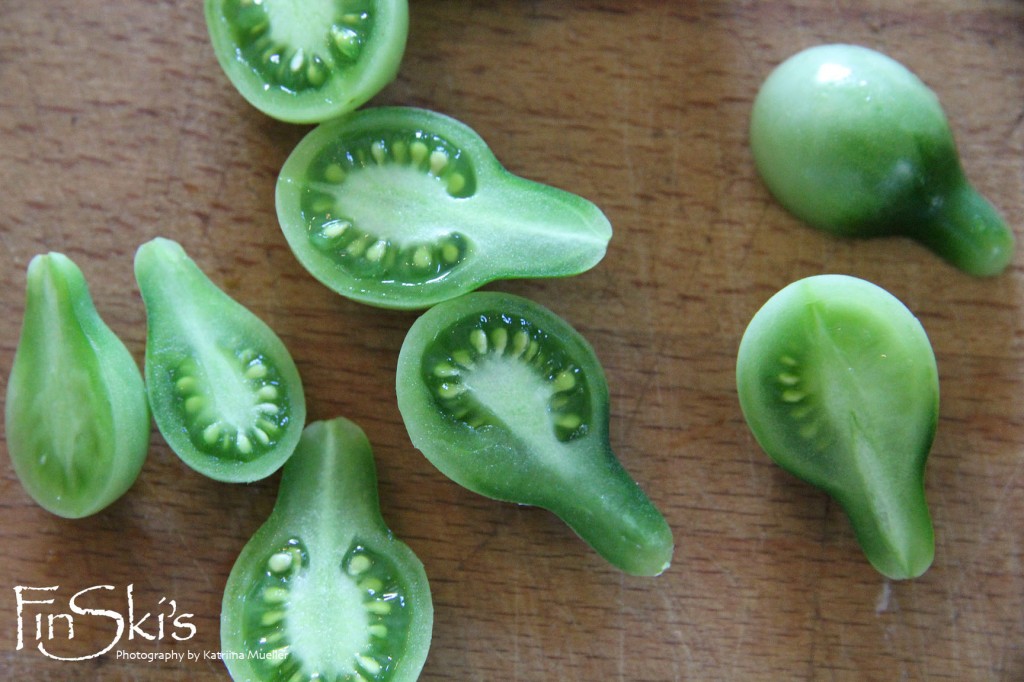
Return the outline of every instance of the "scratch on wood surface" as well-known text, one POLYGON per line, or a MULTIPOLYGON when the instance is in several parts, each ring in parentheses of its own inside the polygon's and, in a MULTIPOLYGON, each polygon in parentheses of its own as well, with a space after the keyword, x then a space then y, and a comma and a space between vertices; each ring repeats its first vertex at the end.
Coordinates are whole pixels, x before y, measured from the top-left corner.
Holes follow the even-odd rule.
POLYGON ((891 582, 888 580, 884 580, 877 600, 875 606, 875 611, 876 615, 880 615, 888 611, 892 594, 891 582))
MULTIPOLYGON (((627 657, 626 632, 626 628, 617 628, 617 676, 619 680, 625 679, 625 669, 627 657)), ((625 589, 625 576, 620 574, 617 595, 616 611, 621 613, 626 606, 626 600, 624 599, 625 589)))
POLYGON ((1019 131, 1024 127, 1024 108, 1022 108, 1020 112, 1016 118, 1008 136, 1006 137, 1011 138, 1019 131))

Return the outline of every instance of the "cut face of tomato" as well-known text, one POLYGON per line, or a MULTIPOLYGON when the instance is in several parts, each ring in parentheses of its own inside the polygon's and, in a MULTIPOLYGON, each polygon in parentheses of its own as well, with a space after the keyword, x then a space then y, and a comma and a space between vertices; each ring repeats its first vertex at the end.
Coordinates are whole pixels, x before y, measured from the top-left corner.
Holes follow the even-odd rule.
POLYGON ((432 637, 433 609, 425 568, 409 547, 393 536, 380 515, 374 460, 370 445, 359 426, 340 418, 309 425, 283 472, 278 499, 271 516, 244 547, 228 578, 222 606, 221 635, 226 664, 234 680, 361 680, 367 682, 413 682, 423 667, 432 637))
POLYGON ((608 392, 604 373, 593 351, 582 336, 552 312, 522 297, 490 292, 476 292, 439 304, 422 315, 411 327, 400 353, 397 376, 397 394, 400 411, 413 444, 443 473, 462 486, 487 497, 550 509, 614 566, 634 575, 658 575, 670 566, 674 545, 672 534, 663 516, 621 465, 611 449, 608 437, 608 392))
POLYGON ((924 469, 938 422, 939 390, 937 366, 931 345, 921 324, 901 302, 882 288, 860 279, 841 275, 821 275, 794 282, 770 298, 752 319, 742 339, 737 357, 737 386, 742 411, 758 443, 779 466, 831 494, 846 510, 866 556, 881 573, 896 580, 917 577, 930 566, 934 553, 934 534, 924 492, 924 469))
POLYGON ((216 57, 232 84, 256 108, 277 119, 297 123, 314 123, 332 118, 353 110, 371 98, 396 76, 404 52, 408 28, 408 9, 406 0, 205 0, 205 11, 208 29, 216 57))
POLYGON ((213 479, 231 482, 247 482, 266 477, 278 469, 293 452, 305 421, 305 401, 301 380, 291 356, 277 335, 261 320, 214 285, 176 242, 159 238, 140 246, 135 259, 136 276, 147 311, 147 338, 145 372, 148 395, 156 424, 173 451, 189 466, 213 479))
POLYGON ((576 195, 518 177, 503 169, 482 139, 467 126, 446 116, 421 109, 394 107, 362 110, 315 128, 300 142, 283 167, 277 184, 276 203, 280 225, 296 257, 317 279, 335 291, 354 300, 382 307, 420 309, 472 290, 493 279, 567 276, 585 271, 603 259, 611 233, 610 222, 594 204, 576 195))

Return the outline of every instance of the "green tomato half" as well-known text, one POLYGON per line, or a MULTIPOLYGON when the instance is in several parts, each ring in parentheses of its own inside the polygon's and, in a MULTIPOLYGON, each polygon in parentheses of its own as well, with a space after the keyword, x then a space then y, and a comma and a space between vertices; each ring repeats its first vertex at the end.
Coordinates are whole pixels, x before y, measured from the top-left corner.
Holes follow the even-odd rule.
POLYGON ((235 88, 255 107, 270 116, 287 122, 312 123, 327 120, 353 110, 370 99, 396 76, 404 53, 408 29, 407 0, 205 0, 205 14, 210 37, 218 61, 235 88))
POLYGON ((30 496, 48 511, 64 517, 79 518, 96 513, 123 495, 136 479, 147 456, 151 426, 143 378, 130 352, 98 315, 82 272, 70 259, 58 252, 34 257, 28 267, 24 321, 6 392, 5 423, 8 450, 17 476, 30 496))
POLYGON ((864 553, 879 572, 895 580, 918 577, 931 565, 934 554, 934 533, 924 491, 924 469, 937 426, 939 402, 938 372, 933 351, 922 325, 902 303, 880 287, 860 279, 839 275, 821 275, 800 280, 779 291, 753 317, 742 339, 738 353, 736 373, 740 406, 755 438, 768 455, 784 469, 826 491, 845 508, 864 553))
POLYGON ((412 442, 441 472, 463 487, 491 498, 544 508, 556 514, 610 563, 629 574, 656 576, 669 568, 674 548, 673 535, 663 516, 619 462, 611 448, 608 435, 608 391, 604 373, 589 343, 562 319, 542 306, 517 296, 491 292, 475 292, 432 307, 413 324, 400 351, 397 375, 397 402, 412 442))
POLYGON ((236 682, 339 680, 370 682, 411 682, 416 680, 425 661, 432 637, 433 606, 425 568, 409 547, 395 537, 381 518, 373 453, 364 432, 353 422, 340 418, 307 426, 295 453, 284 467, 277 500, 271 515, 247 543, 232 568, 222 600, 221 639, 225 664, 236 682))
POLYGON ((609 221, 594 204, 574 194, 512 175, 500 165, 483 140, 469 127, 446 116, 422 109, 390 107, 366 109, 318 126, 303 139, 285 163, 277 183, 276 204, 280 225, 295 256, 313 276, 335 291, 354 300, 381 307, 421 309, 472 290, 494 279, 567 276, 590 269, 603 258, 612 233, 609 221))
POLYGON ((147 311, 147 337, 145 372, 147 392, 157 427, 171 448, 188 466, 213 479, 228 482, 249 482, 263 478, 280 468, 294 450, 304 425, 306 412, 302 383, 293 359, 279 337, 260 319, 213 284, 177 242, 159 237, 139 247, 135 260, 136 277, 147 311))

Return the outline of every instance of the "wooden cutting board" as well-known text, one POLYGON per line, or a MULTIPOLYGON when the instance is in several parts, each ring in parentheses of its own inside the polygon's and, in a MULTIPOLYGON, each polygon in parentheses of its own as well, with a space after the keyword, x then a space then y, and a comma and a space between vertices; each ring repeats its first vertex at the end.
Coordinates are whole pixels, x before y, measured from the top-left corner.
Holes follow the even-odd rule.
MULTIPOLYGON (((1024 5, 1018 0, 950 0, 623 2, 412 0, 409 45, 399 77, 370 104, 416 105, 442 111, 473 126, 512 172, 584 195, 602 207, 616 229, 607 256, 595 270, 572 279, 497 283, 487 288, 523 294, 555 310, 591 340, 609 377, 612 443, 623 463, 665 513, 678 541, 674 565, 659 579, 628 578, 606 564, 549 513, 483 499, 449 482, 411 447, 393 395, 397 352, 415 314, 377 310, 341 299, 313 280, 293 258, 277 225, 272 194, 279 167, 308 128, 272 121, 247 105, 229 86, 210 49, 199 1, 126 2, 4 2, 0 68, 0 378, 6 386, 22 316, 25 266, 35 253, 62 250, 82 266, 101 314, 142 364, 146 317, 131 274, 136 246, 158 235, 177 239, 215 281, 274 328, 290 348, 304 377, 311 419, 349 416, 367 431, 377 456, 384 516, 422 558, 431 580, 437 621, 423 680, 1024 680, 1024 416, 1024 258, 998 278, 980 280, 961 274, 909 240, 845 241, 807 228, 781 210, 754 174, 746 134, 752 99, 770 68, 800 48, 827 42, 853 42, 880 49, 906 64, 937 92, 949 116, 968 175, 1019 231, 1024 221, 1024 5), (936 531, 936 563, 921 579, 889 582, 868 566, 838 505, 775 467, 755 444, 739 412, 733 373, 738 340, 751 316, 772 293, 799 277, 827 272, 855 274, 889 289, 922 319, 936 350, 942 385, 941 418, 925 481, 936 531)), ((154 431, 148 460, 135 487, 110 509, 80 522, 57 519, 31 503, 0 453, 0 678, 43 680, 226 680, 218 652, 220 598, 232 560, 272 508, 278 476, 250 485, 217 484, 185 468, 154 431), (118 639, 112 616, 78 616, 71 641, 59 616, 50 640, 47 614, 66 613, 73 594, 97 586, 80 601, 134 619, 118 639), (99 656, 78 662, 54 661, 36 647, 60 656, 99 656), (195 630, 189 634, 170 625, 184 613, 195 630), (17 606, 17 595, 54 604, 17 606)))

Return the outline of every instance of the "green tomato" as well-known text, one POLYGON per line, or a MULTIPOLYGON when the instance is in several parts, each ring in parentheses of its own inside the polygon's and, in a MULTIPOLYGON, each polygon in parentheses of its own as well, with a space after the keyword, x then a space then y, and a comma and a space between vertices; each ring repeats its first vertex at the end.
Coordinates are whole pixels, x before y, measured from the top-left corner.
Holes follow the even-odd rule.
POLYGON ((590 269, 604 256, 612 230, 606 217, 594 204, 576 195, 512 175, 502 167, 481 138, 467 126, 441 114, 419 109, 394 107, 362 110, 314 129, 300 143, 283 166, 277 185, 276 201, 279 223, 295 255, 314 277, 338 293, 361 302, 389 308, 425 308, 500 278, 566 276, 590 269))
POLYGON ((767 186, 785 208, 814 227, 841 235, 864 237, 903 235, 916 239, 962 270, 981 277, 1001 273, 1012 259, 1015 238, 993 206, 967 183, 948 123, 936 95, 899 62, 870 49, 848 45, 825 45, 804 50, 779 65, 764 82, 753 106, 750 139, 756 165, 767 186))
POLYGON ((137 478, 147 454, 151 427, 142 376, 130 352, 98 315, 81 270, 68 258, 56 252, 34 257, 28 266, 26 302, 22 331, 7 388, 5 422, 8 450, 17 476, 30 496, 46 510, 66 518, 81 518, 100 511, 124 494, 137 478))
POLYGON ((590 345, 582 336, 552 312, 524 298, 493 292, 476 292, 442 303, 425 312, 412 326, 400 351, 397 374, 397 401, 412 443, 445 475, 469 490, 495 499, 542 507, 554 512, 611 564, 630 574, 650 576, 662 573, 670 564, 674 546, 672 534, 663 516, 621 465, 610 447, 608 433, 608 391, 604 373, 590 345))
POLYGON ((173 451, 191 468, 218 481, 249 482, 269 476, 287 460, 298 442, 305 419, 305 400, 299 373, 284 344, 265 323, 214 285, 176 242, 159 237, 141 246, 135 257, 135 273, 148 315, 145 371, 147 390, 156 424, 173 451))
POLYGON ((365 682, 399 682, 416 680, 424 663, 432 637, 433 609, 428 580, 421 562, 407 545, 396 539, 381 517, 373 455, 365 434, 352 422, 341 418, 309 424, 294 454, 284 468, 277 501, 271 515, 243 549, 228 577, 222 605, 221 640, 226 664, 234 681, 359 680, 365 682))
POLYGON ((758 443, 779 466, 829 493, 845 510, 866 556, 878 571, 894 580, 918 577, 931 565, 934 553, 934 534, 924 492, 924 468, 937 425, 939 398, 938 374, 932 348, 921 324, 900 301, 876 285, 849 276, 825 275, 799 280, 777 293, 755 314, 740 343, 736 372, 741 409, 758 443))
POLYGON ((206 21, 216 57, 232 84, 252 105, 266 114, 283 121, 298 123, 320 122, 355 109, 376 94, 396 76, 404 53, 408 29, 407 0, 205 0, 206 21))

